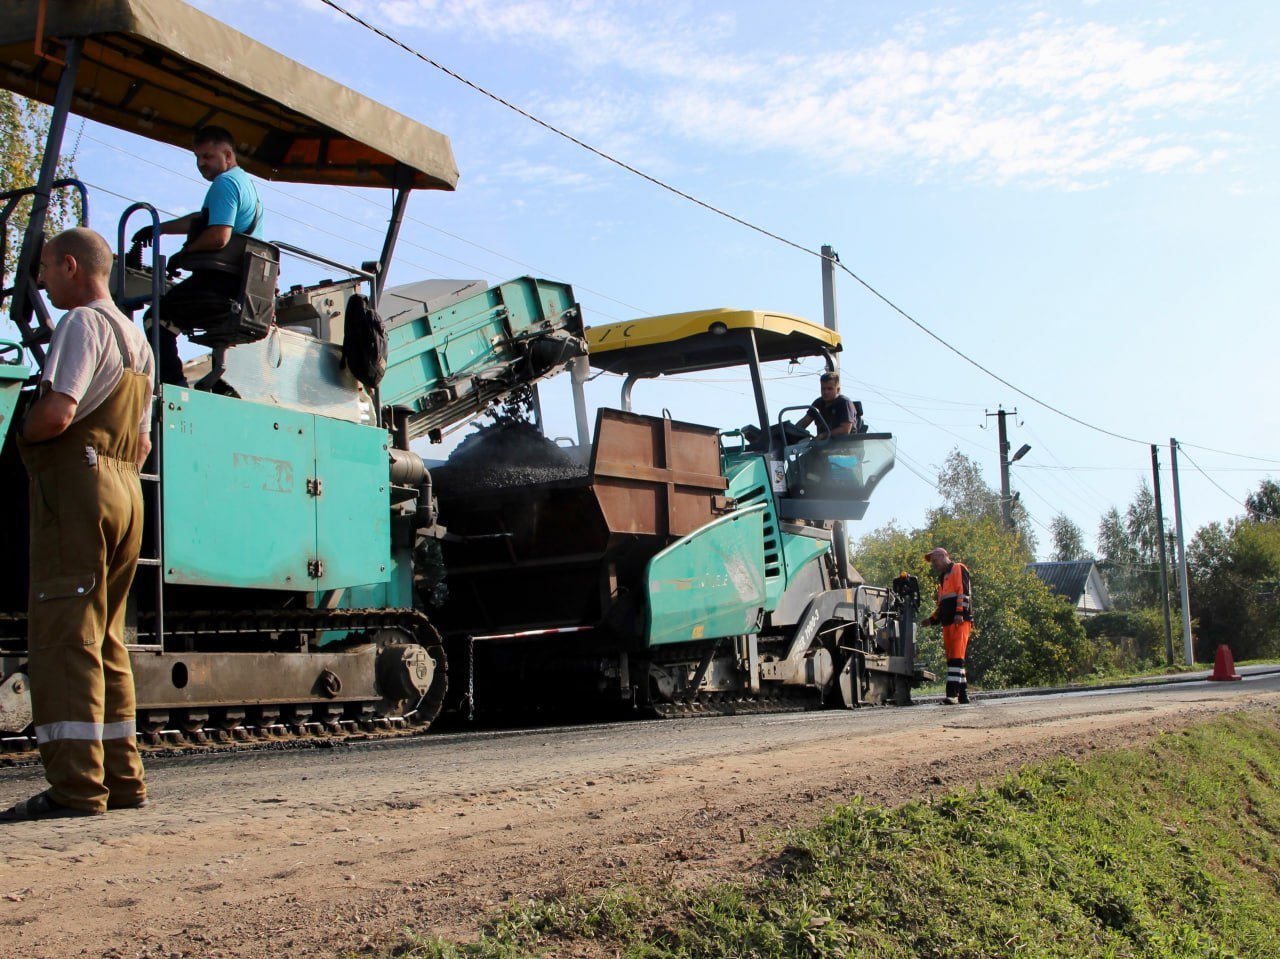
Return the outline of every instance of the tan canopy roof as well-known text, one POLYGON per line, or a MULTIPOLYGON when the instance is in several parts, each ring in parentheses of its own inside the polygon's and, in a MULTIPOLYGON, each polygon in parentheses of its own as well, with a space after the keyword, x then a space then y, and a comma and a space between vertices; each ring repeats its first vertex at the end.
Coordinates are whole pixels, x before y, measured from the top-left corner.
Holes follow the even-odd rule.
POLYGON ((459 176, 448 138, 291 60, 179 0, 0 0, 0 84, 24 96, 52 104, 60 75, 65 39, 84 38, 72 112, 156 140, 190 149, 193 130, 210 123, 228 128, 239 142, 238 161, 252 173, 270 180, 356 186, 392 186, 397 163, 413 171, 412 188, 453 190, 459 176), (41 7, 44 18, 42 36, 37 36, 41 7))

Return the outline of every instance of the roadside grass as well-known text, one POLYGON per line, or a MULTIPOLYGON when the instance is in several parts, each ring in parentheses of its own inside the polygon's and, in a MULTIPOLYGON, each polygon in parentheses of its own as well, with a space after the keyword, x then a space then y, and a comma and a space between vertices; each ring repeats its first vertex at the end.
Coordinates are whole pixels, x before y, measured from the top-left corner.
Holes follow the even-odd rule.
POLYGON ((475 942, 459 943, 418 935, 381 954, 402 959, 517 959, 521 957, 616 956, 631 959, 731 959, 735 957, 945 957, 957 959, 1004 956, 1065 957, 1276 957, 1280 946, 1280 709, 1257 709, 1166 734, 1141 749, 1098 754, 1081 763, 1063 759, 1029 767, 1001 781, 886 810, 855 799, 814 827, 783 833, 783 845, 750 876, 692 892, 666 884, 624 885, 599 894, 530 902, 496 916, 475 942))

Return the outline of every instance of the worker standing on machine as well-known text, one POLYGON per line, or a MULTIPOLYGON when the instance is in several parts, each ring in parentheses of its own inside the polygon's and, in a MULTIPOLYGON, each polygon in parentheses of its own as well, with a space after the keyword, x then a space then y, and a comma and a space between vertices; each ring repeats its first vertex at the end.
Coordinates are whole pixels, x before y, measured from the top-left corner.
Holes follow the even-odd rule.
MULTIPOLYGON (((206 126, 197 131, 193 139, 193 149, 199 172, 210 184, 200 211, 158 224, 159 235, 186 235, 187 239, 180 251, 168 262, 171 269, 181 268, 181 255, 187 253, 212 253, 225 249, 233 235, 245 234, 262 240, 262 205, 252 179, 238 164, 233 135, 222 126, 206 126)), ((175 285, 162 298, 159 366, 162 383, 187 386, 177 346, 177 334, 162 320, 169 312, 181 310, 185 298, 213 293, 232 298, 238 296, 240 277, 234 272, 194 269, 191 276, 175 285)), ((152 245, 157 230, 146 225, 132 237, 135 247, 152 245)))
POLYGON ((820 375, 820 396, 810 406, 804 417, 796 424, 799 429, 807 429, 810 424, 819 423, 818 435, 821 435, 823 426, 832 437, 844 436, 860 431, 860 417, 854 403, 840 393, 840 376, 838 372, 829 370, 820 375))
POLYGON ((22 423, 18 446, 30 478, 29 674, 35 735, 50 788, 0 814, 0 820, 22 820, 104 813, 108 810, 147 806, 143 769, 136 743, 134 683, 124 634, 126 603, 136 567, 144 519, 138 469, 149 453, 154 360, 141 330, 114 307, 107 289, 113 255, 105 239, 87 228, 74 228, 46 241, 39 262, 41 284, 55 307, 68 310, 53 333, 37 397, 22 423))
POLYGON ((972 609, 970 573, 967 567, 951 559, 947 550, 936 546, 925 555, 939 581, 937 604, 932 614, 923 623, 927 625, 941 624, 945 656, 947 661, 947 676, 944 703, 952 705, 969 703, 965 662, 972 625, 972 609))

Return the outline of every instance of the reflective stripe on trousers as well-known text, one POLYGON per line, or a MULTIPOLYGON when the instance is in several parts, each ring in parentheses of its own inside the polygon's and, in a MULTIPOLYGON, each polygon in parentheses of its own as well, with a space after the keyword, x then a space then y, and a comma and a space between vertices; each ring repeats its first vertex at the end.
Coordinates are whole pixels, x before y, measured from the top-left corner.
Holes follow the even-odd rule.
POLYGON ((97 742, 121 739, 133 739, 136 735, 136 722, 132 720, 112 723, 104 723, 69 721, 54 722, 36 727, 35 731, 38 744, 64 740, 73 740, 97 742))

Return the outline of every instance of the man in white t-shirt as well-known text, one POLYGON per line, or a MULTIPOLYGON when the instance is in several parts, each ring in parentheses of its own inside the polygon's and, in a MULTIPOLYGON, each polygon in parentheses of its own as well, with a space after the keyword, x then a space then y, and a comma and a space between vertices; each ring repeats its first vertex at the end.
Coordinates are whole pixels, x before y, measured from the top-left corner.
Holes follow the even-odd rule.
POLYGON ((140 808, 148 803, 136 741, 134 684, 124 636, 126 604, 140 548, 143 514, 138 469, 149 453, 154 360, 141 331, 112 305, 107 286, 112 252, 103 237, 83 227, 59 233, 45 244, 40 260, 40 279, 54 307, 68 310, 54 331, 36 399, 22 425, 18 446, 30 478, 30 562, 28 664, 35 732, 50 789, 1 812, 0 819, 21 820, 104 813, 107 809, 140 808))

